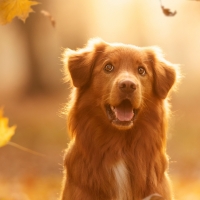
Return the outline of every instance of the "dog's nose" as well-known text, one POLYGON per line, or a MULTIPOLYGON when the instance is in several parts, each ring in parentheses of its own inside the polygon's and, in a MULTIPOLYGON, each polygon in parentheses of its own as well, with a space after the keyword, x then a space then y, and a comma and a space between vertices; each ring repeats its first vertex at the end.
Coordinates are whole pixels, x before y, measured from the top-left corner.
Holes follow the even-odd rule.
POLYGON ((135 89, 136 91, 136 85, 133 81, 129 80, 123 80, 119 82, 119 86, 118 84, 120 90, 125 93, 130 93, 134 92, 135 89))

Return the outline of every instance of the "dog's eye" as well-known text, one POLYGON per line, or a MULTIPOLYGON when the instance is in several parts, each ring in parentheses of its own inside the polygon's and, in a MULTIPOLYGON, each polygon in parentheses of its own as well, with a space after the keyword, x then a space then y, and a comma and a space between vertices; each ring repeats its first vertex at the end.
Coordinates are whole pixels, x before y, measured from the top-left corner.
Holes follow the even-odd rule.
POLYGON ((112 64, 107 64, 104 68, 104 70, 108 73, 112 71, 113 71, 114 67, 112 64))
POLYGON ((139 68, 138 66, 138 73, 143 76, 146 74, 146 69, 145 71, 144 67, 140 66, 139 68))

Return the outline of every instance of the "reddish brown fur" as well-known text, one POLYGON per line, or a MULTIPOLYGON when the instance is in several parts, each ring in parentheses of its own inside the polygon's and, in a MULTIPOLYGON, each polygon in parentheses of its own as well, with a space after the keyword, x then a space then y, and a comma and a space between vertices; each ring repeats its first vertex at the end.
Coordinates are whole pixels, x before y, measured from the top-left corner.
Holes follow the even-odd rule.
POLYGON ((89 41, 88 45, 84 48, 76 51, 66 50, 64 57, 67 79, 71 81, 72 87, 71 99, 68 105, 68 131, 72 139, 65 154, 65 176, 62 196, 61 200, 139 200, 153 193, 159 193, 167 200, 173 200, 169 180, 166 171, 168 167, 168 159, 166 153, 166 135, 168 112, 167 95, 174 84, 176 80, 176 65, 167 62, 162 56, 159 49, 154 47, 141 48, 130 45, 118 44, 110 44, 98 39, 94 39, 89 41), (107 117, 104 106, 108 102, 114 105, 119 104, 123 97, 117 88, 118 79, 122 80, 124 75, 136 83, 137 87, 133 97, 131 97, 133 105, 139 109, 137 117, 132 125, 128 127, 117 127, 110 122, 107 117), (116 184, 116 175, 113 170, 116 165, 121 169, 127 168, 127 176, 125 182, 126 182, 125 193, 119 197, 117 184, 122 185, 122 182, 116 184), (103 69, 106 63, 112 63, 116 69, 112 73, 106 74, 103 69), (139 65, 143 65, 148 73, 144 76, 139 75, 137 71, 139 65))

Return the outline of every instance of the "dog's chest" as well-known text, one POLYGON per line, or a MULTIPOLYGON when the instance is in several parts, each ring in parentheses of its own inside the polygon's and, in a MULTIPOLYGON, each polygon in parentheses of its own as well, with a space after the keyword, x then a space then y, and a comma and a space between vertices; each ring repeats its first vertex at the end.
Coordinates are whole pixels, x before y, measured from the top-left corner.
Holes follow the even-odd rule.
POLYGON ((113 172, 115 180, 116 191, 117 197, 115 200, 129 200, 130 198, 130 194, 131 190, 130 189, 130 180, 128 170, 123 160, 119 160, 113 167, 113 172))

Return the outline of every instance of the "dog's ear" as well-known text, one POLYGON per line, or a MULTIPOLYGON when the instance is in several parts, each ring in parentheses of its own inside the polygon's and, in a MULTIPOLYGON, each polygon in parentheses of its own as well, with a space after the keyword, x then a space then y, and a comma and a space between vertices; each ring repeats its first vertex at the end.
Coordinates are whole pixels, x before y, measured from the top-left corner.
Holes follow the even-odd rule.
POLYGON ((67 48, 63 54, 64 70, 66 80, 71 82, 75 87, 80 88, 87 84, 89 82, 94 65, 96 60, 100 54, 104 50, 106 43, 102 40, 98 38, 96 38, 88 41, 87 45, 83 48, 82 49, 78 49, 75 51, 67 48))
POLYGON ((161 49, 157 47, 148 47, 150 48, 146 48, 147 58, 148 56, 148 62, 152 65, 154 80, 153 86, 155 94, 159 97, 159 98, 164 99, 167 97, 168 93, 172 87, 173 86, 174 86, 177 81, 178 83, 179 75, 179 69, 177 64, 173 64, 164 59, 161 49))

